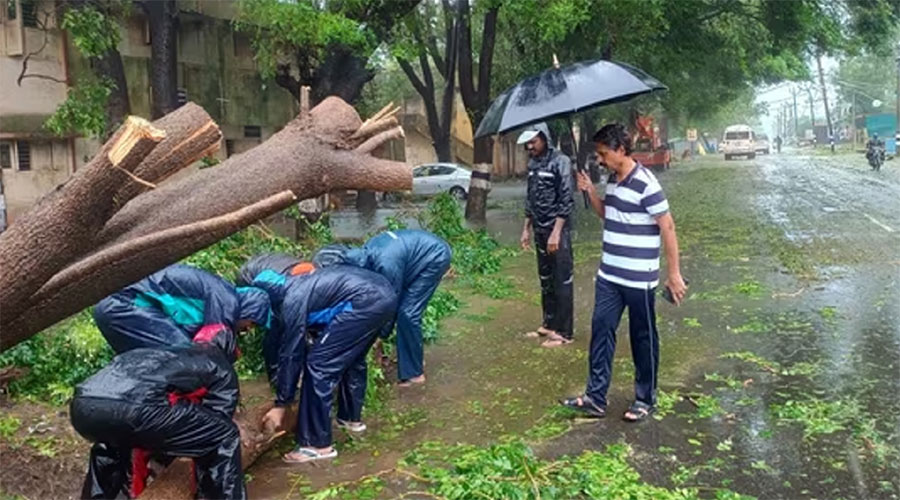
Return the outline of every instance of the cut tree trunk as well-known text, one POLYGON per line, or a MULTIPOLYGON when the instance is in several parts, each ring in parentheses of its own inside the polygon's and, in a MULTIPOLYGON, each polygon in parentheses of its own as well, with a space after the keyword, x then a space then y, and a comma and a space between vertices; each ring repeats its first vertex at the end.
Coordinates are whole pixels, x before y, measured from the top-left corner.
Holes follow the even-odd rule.
MULTIPOLYGON (((4 318, 13 317, 25 308, 29 298, 49 279, 74 259, 92 249, 94 237, 115 212, 112 201, 114 193, 129 180, 129 174, 165 138, 165 132, 140 118, 130 117, 87 166, 80 170, 66 183, 37 203, 35 207, 0 235, 0 304, 4 318)), ((4 342, 9 335, 4 331, 4 342)))
MULTIPOLYGON (((134 171, 134 175, 147 183, 158 184, 177 172, 207 156, 214 154, 219 149, 222 134, 219 128, 206 111, 196 103, 188 103, 173 112, 155 121, 153 125, 166 131, 166 137, 154 151, 150 153, 134 171)), ((120 208, 137 195, 153 188, 136 181, 122 186, 115 195, 116 209, 120 208)))
POLYGON ((298 117, 264 143, 243 154, 232 157, 218 165, 144 192, 129 185, 153 183, 122 170, 132 170, 154 180, 167 177, 218 143, 219 131, 198 106, 188 106, 157 122, 174 137, 151 155, 145 141, 127 141, 117 134, 86 169, 82 169, 0 237, 0 269, 17 271, 0 273, 0 331, 0 350, 6 349, 129 284, 183 258, 299 200, 342 189, 364 189, 386 191, 411 189, 411 169, 402 163, 373 158, 368 152, 404 133, 390 112, 363 124, 353 108, 338 98, 328 98, 310 111, 298 117), (112 163, 122 168, 99 168, 112 163), (134 143, 129 150, 121 145, 134 143))

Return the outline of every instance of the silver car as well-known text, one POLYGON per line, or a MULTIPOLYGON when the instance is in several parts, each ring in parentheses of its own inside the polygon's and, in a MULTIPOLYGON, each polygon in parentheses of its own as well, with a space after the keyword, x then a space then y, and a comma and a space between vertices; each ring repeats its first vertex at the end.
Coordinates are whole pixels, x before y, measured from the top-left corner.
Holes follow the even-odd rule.
POLYGON ((434 195, 447 192, 459 200, 467 197, 469 185, 471 178, 471 172, 459 164, 449 163, 436 163, 417 166, 413 170, 413 196, 434 195))

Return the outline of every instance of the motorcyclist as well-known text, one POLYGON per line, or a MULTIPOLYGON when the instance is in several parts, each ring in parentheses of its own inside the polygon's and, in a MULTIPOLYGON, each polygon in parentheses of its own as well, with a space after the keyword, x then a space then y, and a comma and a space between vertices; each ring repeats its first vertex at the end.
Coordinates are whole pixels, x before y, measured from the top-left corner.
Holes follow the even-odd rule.
POLYGON ((881 164, 884 162, 885 150, 885 145, 884 141, 880 139, 876 132, 866 144, 866 157, 870 165, 875 169, 880 169, 881 164))

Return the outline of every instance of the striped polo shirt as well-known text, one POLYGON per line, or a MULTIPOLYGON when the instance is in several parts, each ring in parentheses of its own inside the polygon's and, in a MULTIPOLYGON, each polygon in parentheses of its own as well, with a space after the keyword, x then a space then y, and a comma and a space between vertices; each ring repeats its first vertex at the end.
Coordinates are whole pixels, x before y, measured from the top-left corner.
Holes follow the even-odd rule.
POLYGON ((616 182, 615 174, 611 175, 606 187, 603 241, 603 253, 598 276, 608 281, 628 287, 644 289, 657 287, 659 280, 659 259, 661 243, 660 230, 655 218, 668 212, 669 206, 661 187, 654 175, 639 163, 622 182, 616 182))

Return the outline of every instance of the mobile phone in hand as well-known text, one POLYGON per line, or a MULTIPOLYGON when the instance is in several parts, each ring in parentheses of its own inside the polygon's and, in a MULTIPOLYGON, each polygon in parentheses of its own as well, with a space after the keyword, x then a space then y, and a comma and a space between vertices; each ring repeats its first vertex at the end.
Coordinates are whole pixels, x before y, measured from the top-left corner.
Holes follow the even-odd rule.
MULTIPOLYGON (((670 303, 674 305, 675 301, 671 291, 668 286, 665 286, 664 290, 662 291, 662 295, 665 300, 670 303)), ((683 278, 686 288, 690 283, 687 278, 683 278)))

